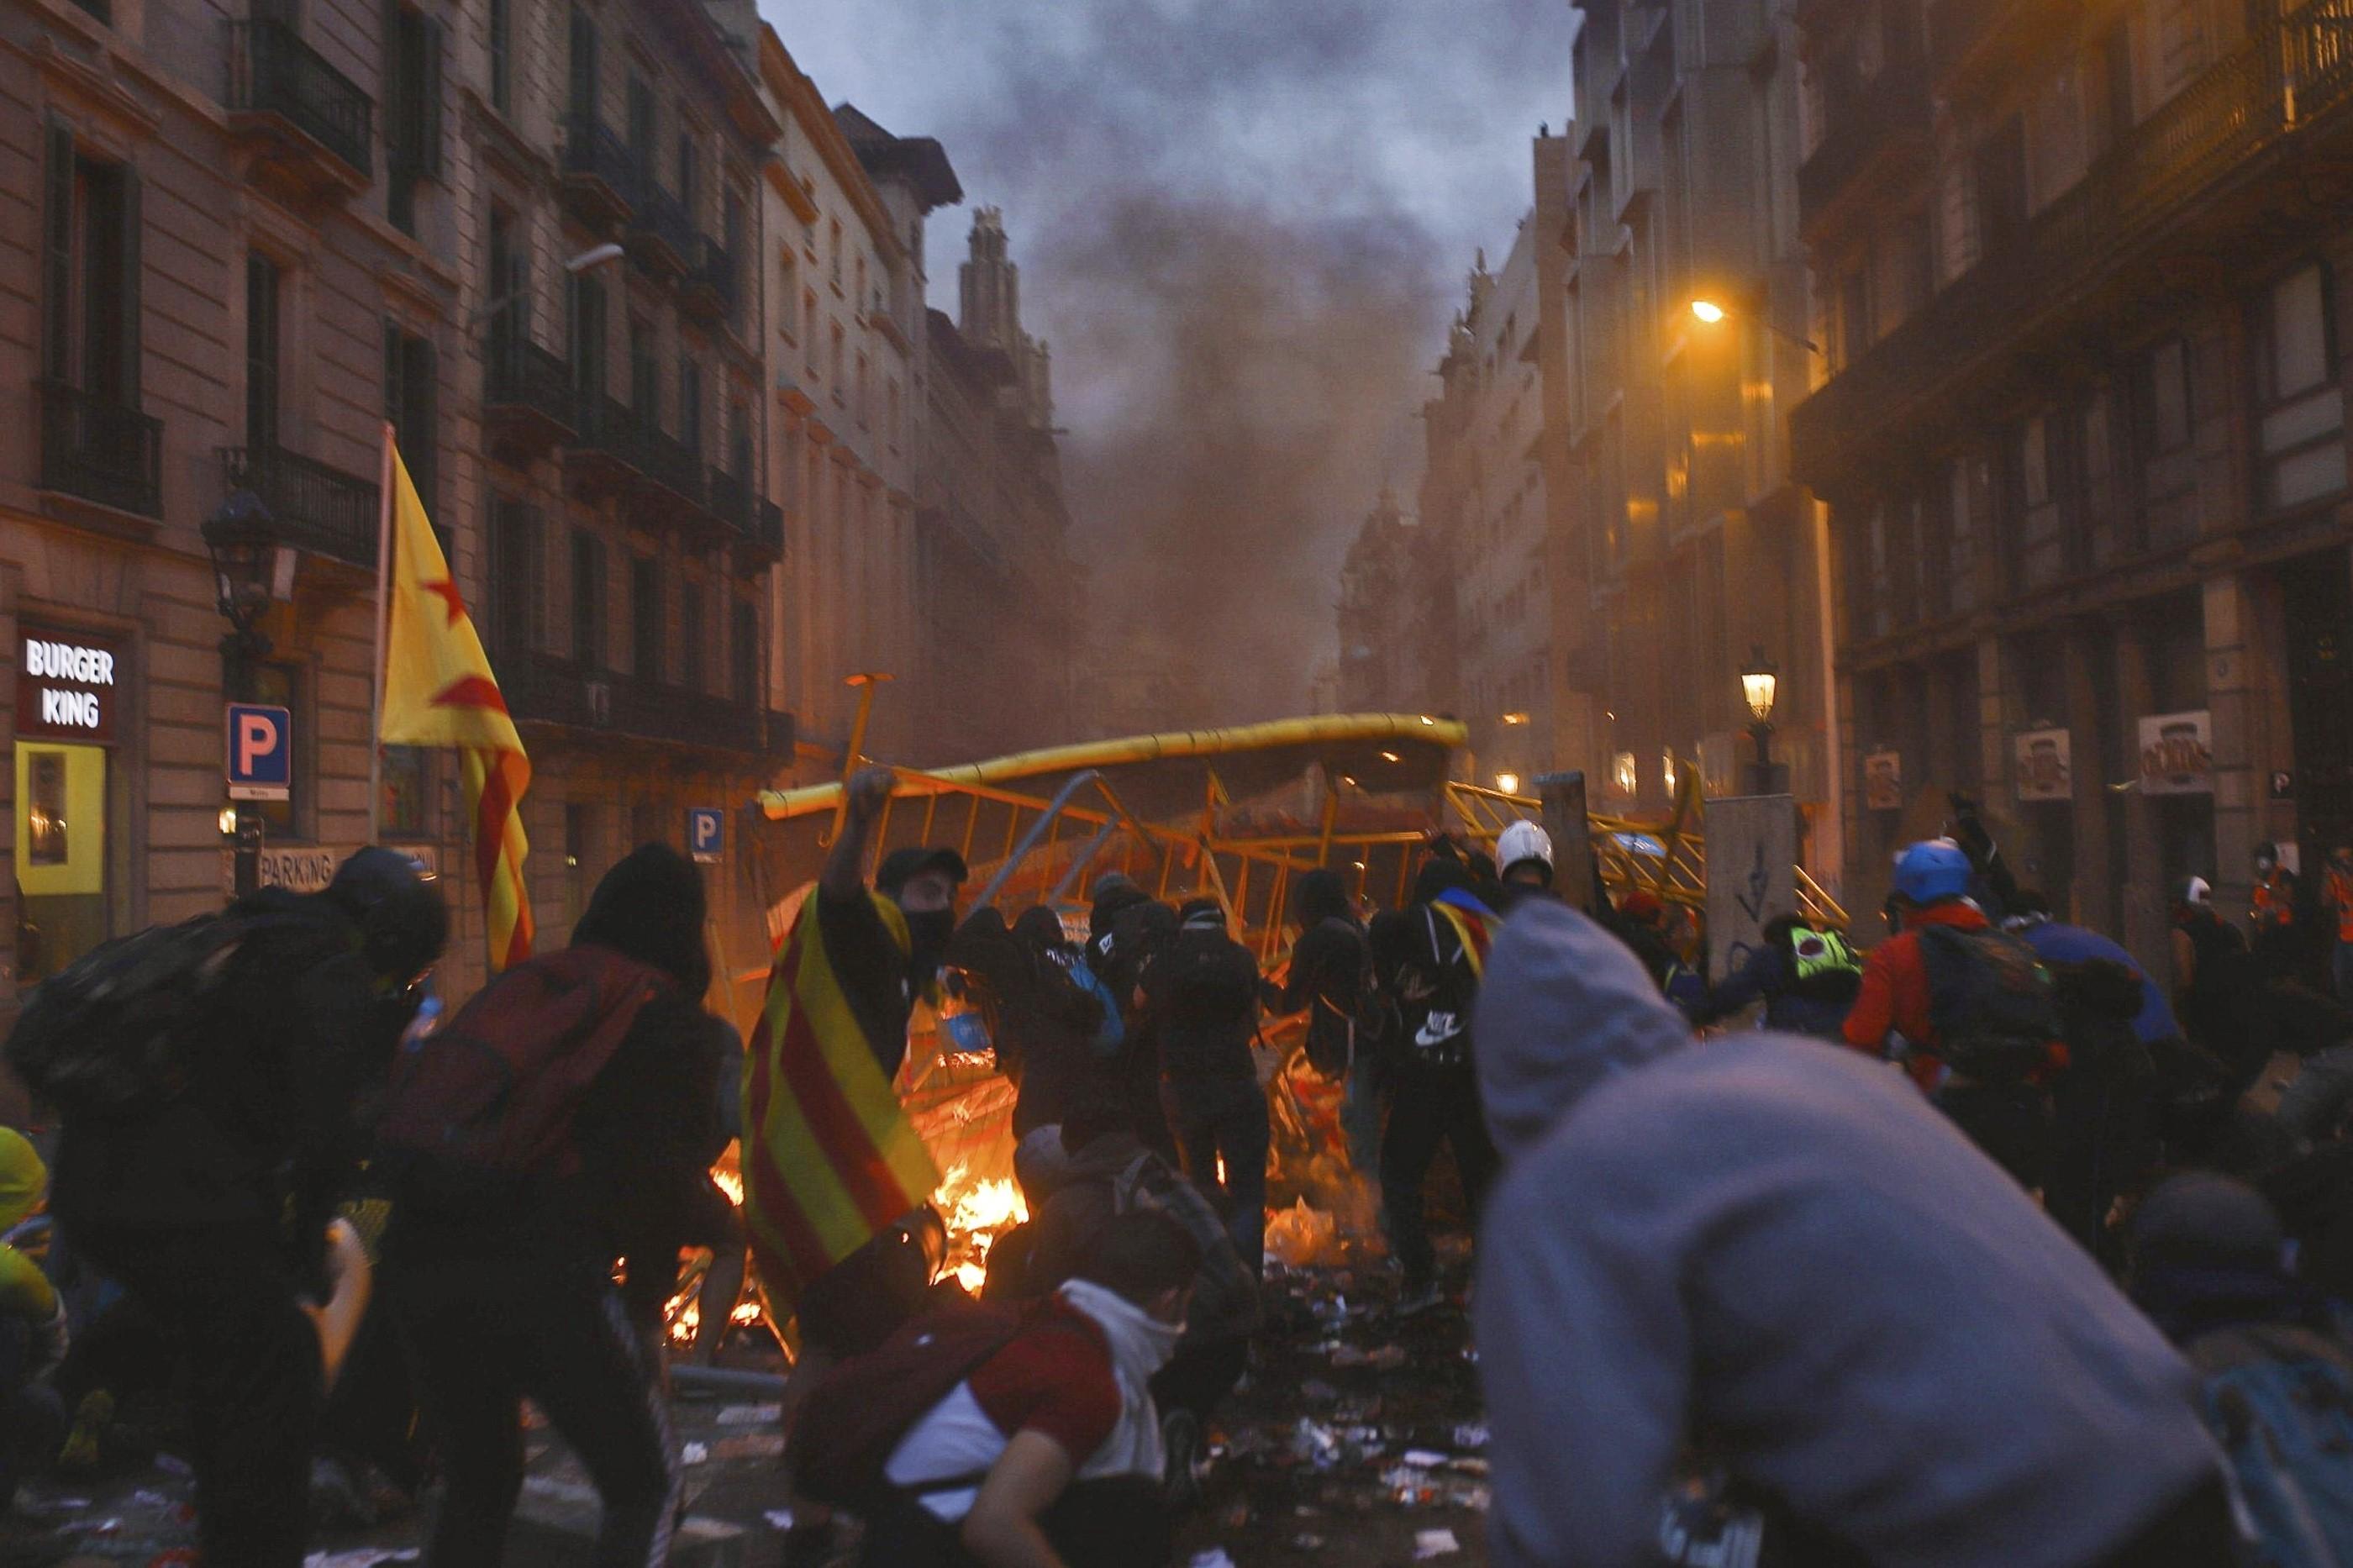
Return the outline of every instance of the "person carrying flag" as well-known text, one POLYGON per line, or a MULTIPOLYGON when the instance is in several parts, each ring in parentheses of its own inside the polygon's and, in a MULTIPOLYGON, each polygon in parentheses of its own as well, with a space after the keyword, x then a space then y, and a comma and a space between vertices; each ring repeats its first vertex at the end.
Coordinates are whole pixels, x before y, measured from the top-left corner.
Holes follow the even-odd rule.
POLYGON ((1396 1007, 1402 1026, 1393 1032, 1389 1111, 1383 1135, 1380 1163, 1382 1197, 1391 1247, 1403 1271, 1398 1310, 1409 1315, 1430 1310, 1440 1301, 1423 1198, 1427 1174, 1442 1143, 1452 1149, 1468 1213, 1474 1224, 1499 1159, 1482 1117, 1472 1056, 1472 1011, 1498 917, 1472 893, 1473 873, 1458 860, 1437 857, 1421 868, 1407 909, 1377 917, 1370 933, 1377 984, 1396 1007))
MULTIPOLYGON (((934 984, 955 927, 955 899, 968 872, 961 857, 950 847, 903 847, 884 857, 871 891, 862 872, 873 827, 896 782, 889 767, 865 767, 846 784, 843 821, 817 885, 786 931, 745 1059, 744 1098, 744 1217, 769 1309, 777 1321, 797 1318, 800 1351, 780 1402, 786 1429, 817 1375, 845 1357, 878 1347, 917 1309, 934 1268, 930 1249, 943 1231, 924 1203, 940 1176, 892 1088, 904 1058, 914 1000, 934 984)), ((801 1510, 806 1525, 787 1544, 787 1560, 819 1550, 831 1531, 820 1510, 801 1510)))

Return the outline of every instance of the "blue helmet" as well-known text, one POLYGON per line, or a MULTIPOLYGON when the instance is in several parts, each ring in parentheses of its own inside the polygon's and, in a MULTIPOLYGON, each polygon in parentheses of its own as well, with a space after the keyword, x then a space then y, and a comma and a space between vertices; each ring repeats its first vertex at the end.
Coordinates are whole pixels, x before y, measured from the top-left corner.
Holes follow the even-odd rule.
POLYGON ((1949 839, 1933 839, 1914 843, 1897 858, 1894 882, 1897 897, 1916 907, 1968 895, 1973 870, 1970 861, 1958 846, 1949 839))

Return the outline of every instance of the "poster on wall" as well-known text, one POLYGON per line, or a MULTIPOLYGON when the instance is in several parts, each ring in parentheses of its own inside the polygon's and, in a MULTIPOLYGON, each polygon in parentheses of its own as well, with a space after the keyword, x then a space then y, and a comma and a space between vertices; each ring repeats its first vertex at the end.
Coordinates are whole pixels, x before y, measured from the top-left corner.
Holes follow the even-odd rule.
POLYGON ((1904 803, 1901 753, 1894 750, 1881 750, 1866 753, 1863 759, 1864 790, 1867 809, 1876 811, 1901 810, 1904 803))
POLYGON ((2212 794, 2210 711, 2204 710, 2144 717, 2137 721, 2141 762, 2139 787, 2144 795, 2212 794))
POLYGON ((2063 728, 2027 731, 2014 736, 2017 795, 2021 802, 2071 801, 2073 794, 2071 731, 2063 728))

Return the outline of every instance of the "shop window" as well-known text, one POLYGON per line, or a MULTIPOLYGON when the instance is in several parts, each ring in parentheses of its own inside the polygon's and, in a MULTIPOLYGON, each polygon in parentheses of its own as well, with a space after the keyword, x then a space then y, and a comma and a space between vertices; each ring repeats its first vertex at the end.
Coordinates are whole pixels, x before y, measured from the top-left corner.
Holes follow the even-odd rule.
POLYGON ((2274 283, 2262 301, 2258 369, 2260 419, 2258 433, 2264 504, 2274 509, 2295 506, 2343 490, 2347 482, 2344 401, 2337 378, 2329 295, 2331 284, 2327 268, 2314 263, 2274 283))
POLYGON ((58 972, 106 939, 110 931, 106 892, 108 752, 102 746, 20 740, 14 747, 16 798, 17 980, 20 990, 58 972))

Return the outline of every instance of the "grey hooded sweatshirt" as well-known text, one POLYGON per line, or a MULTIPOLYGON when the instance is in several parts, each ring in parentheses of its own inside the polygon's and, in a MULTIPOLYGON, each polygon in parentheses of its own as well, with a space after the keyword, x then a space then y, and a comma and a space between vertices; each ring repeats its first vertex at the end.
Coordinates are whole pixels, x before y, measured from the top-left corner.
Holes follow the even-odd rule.
POLYGON ((1860 1055, 1795 1037, 1752 1033, 1699 1046, 1632 953, 1581 913, 1537 900, 1517 910, 1494 947, 1482 998, 1475 1052, 1485 1115, 1507 1167, 1482 1224, 1475 1325, 1493 1433, 1490 1555, 1498 1567, 1610 1568, 1653 1560, 1663 1498, 1691 1447, 1859 1548, 1883 1568, 2077 1568, 2120 1544, 2221 1469, 2197 1414, 2195 1375, 2088 1258, 1902 1077, 1860 1055))

